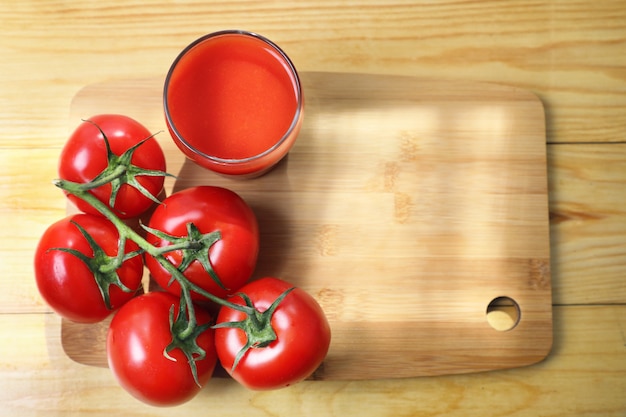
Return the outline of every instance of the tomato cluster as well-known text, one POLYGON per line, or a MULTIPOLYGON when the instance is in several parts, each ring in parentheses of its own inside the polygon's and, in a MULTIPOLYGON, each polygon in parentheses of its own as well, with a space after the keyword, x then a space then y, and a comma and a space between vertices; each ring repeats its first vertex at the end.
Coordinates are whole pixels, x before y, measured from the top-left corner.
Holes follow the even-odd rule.
POLYGON ((248 204, 234 191, 210 185, 189 188, 162 198, 165 173, 165 157, 158 143, 141 124, 125 116, 108 114, 96 116, 78 126, 62 151, 56 184, 82 212, 65 218, 50 226, 41 237, 34 258, 36 284, 42 297, 56 313, 69 320, 87 323, 99 322, 113 313, 106 341, 109 366, 120 385, 133 396, 149 404, 163 406, 180 404, 193 398, 210 379, 218 361, 233 378, 250 389, 273 389, 287 386, 309 377, 325 358, 330 344, 330 327, 322 309, 311 295, 278 278, 262 277, 251 281, 259 252, 259 231, 256 216, 248 204), (156 289, 144 293, 144 269, 148 271, 156 289), (129 220, 141 217, 141 229, 131 228, 129 220))

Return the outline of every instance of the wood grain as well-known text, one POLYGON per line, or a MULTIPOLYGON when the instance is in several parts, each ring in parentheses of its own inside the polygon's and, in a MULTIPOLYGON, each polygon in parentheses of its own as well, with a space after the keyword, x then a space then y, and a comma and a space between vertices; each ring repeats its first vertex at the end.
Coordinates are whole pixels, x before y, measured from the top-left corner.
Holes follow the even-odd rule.
POLYGON ((551 235, 553 260, 552 265, 555 278, 553 285, 555 291, 554 302, 561 304, 609 303, 621 303, 626 299, 626 286, 623 281, 626 276, 626 191, 626 144, 613 144, 601 146, 581 146, 563 144, 549 147, 550 206, 552 231, 551 235))
MULTIPOLYGON (((6 47, 5 61, 14 64, 5 66, 16 88, 6 93, 13 105, 0 115, 2 123, 21 124, 25 133, 33 125, 46 132, 52 124, 61 133, 62 110, 53 97, 60 96, 68 100, 81 86, 105 79, 139 77, 165 73, 177 53, 192 40, 210 31, 228 28, 243 28, 263 33, 283 46, 300 70, 397 74, 496 82, 531 90, 543 98, 548 116, 547 136, 548 142, 619 142, 624 140, 626 125, 622 111, 626 104, 626 37, 623 30, 626 13, 622 0, 608 0, 600 2, 560 0, 540 1, 513 0, 504 2, 459 0, 450 2, 414 1, 316 1, 257 3, 221 1, 183 3, 160 1, 85 1, 77 8, 64 1, 30 1, 23 5, 1 4, 6 47), (18 99, 23 91, 47 91, 37 108, 18 99)), ((51 145, 47 135, 30 134, 28 140, 46 147, 51 145)), ((6 141, 5 146, 20 146, 12 141, 6 141)))
MULTIPOLYGON (((560 305, 575 304, 623 303, 626 298, 626 289, 623 278, 626 274, 626 247, 624 247, 626 218, 626 194, 622 191, 626 185, 626 169, 622 166, 626 158, 626 144, 552 144, 548 146, 548 174, 549 184, 553 302, 560 305)), ((65 200, 50 182, 56 175, 56 159, 59 150, 42 149, 34 150, 11 149, 0 152, 4 175, 1 179, 0 197, 4 203, 0 208, 3 217, 12 220, 0 228, 0 240, 12 240, 0 257, 11 273, 12 280, 0 280, 0 313, 19 312, 23 313, 49 311, 38 295, 32 275, 32 254, 39 237, 50 223, 62 217, 66 209, 65 200), (35 158, 31 170, 20 169, 27 158, 35 158), (42 183, 35 196, 30 189, 32 183, 42 183), (24 226, 31 232, 24 233, 24 226)), ((322 239, 318 249, 327 254, 334 253, 335 249, 322 239)), ((319 233, 320 238, 332 236, 333 226, 328 226, 319 233)))
POLYGON ((168 416, 206 413, 207 407, 225 417, 246 415, 262 417, 289 415, 343 417, 361 409, 364 415, 379 416, 416 415, 465 417, 469 415, 492 415, 532 417, 539 415, 550 417, 599 415, 621 417, 626 409, 622 395, 626 389, 626 366, 623 360, 625 339, 619 327, 626 328, 626 306, 571 306, 554 308, 554 353, 541 363, 531 367, 467 375, 454 375, 372 381, 305 381, 287 389, 267 392, 251 392, 227 378, 213 379, 195 399, 181 407, 160 409, 142 405, 121 389, 107 369, 81 365, 70 360, 62 350, 59 317, 52 314, 23 314, 18 324, 8 315, 0 315, 0 337, 22 347, 22 355, 15 355, 8 344, 0 344, 0 355, 14 357, 13 362, 0 362, 3 388, 0 392, 0 410, 8 416, 61 416, 69 414, 102 416, 112 413, 127 416, 168 416))
MULTIPOLYGON (((239 192, 256 212, 261 228, 261 253, 255 276, 276 275, 313 293, 327 313, 334 333, 329 355, 314 379, 371 379, 472 372, 527 365, 541 360, 549 351, 552 339, 545 131, 542 103, 533 95, 518 89, 497 85, 384 76, 328 73, 301 73, 306 103, 304 128, 287 160, 263 178, 247 181, 221 178, 189 162, 173 147, 167 133, 159 138, 165 149, 170 171, 178 176, 168 193, 196 185, 221 185, 239 192), (510 332, 495 331, 487 322, 486 313, 490 302, 500 296, 509 296, 518 303, 522 318, 510 332)), ((160 79, 103 82, 83 89, 72 103, 71 114, 77 119, 112 111, 131 115, 153 127, 164 124, 160 102, 162 83, 160 79)), ((106 365, 103 352, 105 326, 79 326, 65 321, 62 334, 65 350, 71 358, 87 364, 106 365)))
MULTIPOLYGON (((483 1, 315 0, 268 2, 239 1, 85 0, 78 2, 55 0, 0 1, 0 159, 0 262, 4 266, 0 284, 0 380, 0 414, 4 416, 138 416, 206 414, 208 409, 222 416, 347 416, 351 415, 374 416, 588 416, 621 417, 626 416, 624 330, 626 326, 624 279, 626 275, 623 190, 626 180, 616 167, 625 159, 626 11, 622 0, 483 1), (60 318, 48 312, 33 286, 31 255, 43 229, 65 214, 65 201, 49 183, 56 175, 57 156, 75 122, 68 123, 67 110, 74 95, 85 85, 104 80, 162 76, 181 47, 208 31, 234 27, 254 30, 270 37, 286 50, 301 71, 365 72, 495 82, 527 89, 541 97, 546 113, 550 189, 553 293, 554 307, 554 348, 547 360, 535 366, 504 371, 455 376, 364 381, 310 381, 280 392, 252 393, 223 378, 212 382, 197 400, 177 409, 154 409, 136 402, 122 391, 106 369, 81 365, 71 361, 61 349, 60 318), (619 302, 618 306, 587 304, 619 302)), ((329 257, 338 247, 319 245, 329 257)), ((328 226, 319 235, 333 237, 333 228, 328 226)))

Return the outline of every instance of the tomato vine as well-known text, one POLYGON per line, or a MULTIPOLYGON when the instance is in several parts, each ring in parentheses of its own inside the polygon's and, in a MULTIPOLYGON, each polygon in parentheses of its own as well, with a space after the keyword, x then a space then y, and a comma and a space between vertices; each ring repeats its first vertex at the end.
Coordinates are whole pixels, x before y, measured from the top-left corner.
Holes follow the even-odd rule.
MULTIPOLYGON (((163 232, 141 225, 145 230, 169 241, 170 245, 158 247, 154 246, 129 226, 111 209, 115 202, 117 191, 122 184, 127 184, 138 189, 144 195, 154 201, 160 203, 155 196, 139 184, 135 177, 142 175, 155 175, 173 176, 165 172, 141 169, 130 164, 130 159, 135 151, 150 138, 145 139, 129 149, 119 157, 112 153, 105 134, 95 123, 91 122, 98 128, 106 143, 109 165, 95 178, 89 182, 80 183, 62 179, 53 180, 53 185, 87 203, 111 222, 118 229, 120 246, 119 254, 123 254, 123 244, 128 240, 134 241, 143 253, 156 259, 172 277, 170 284, 175 281, 180 285, 181 293, 178 312, 170 311, 170 326, 172 341, 164 350, 164 356, 173 360, 169 354, 174 349, 179 348, 188 360, 195 382, 199 385, 195 362, 205 358, 205 353, 196 342, 197 337, 210 326, 198 325, 191 295, 192 291, 221 306, 226 306, 245 314, 248 319, 240 323, 223 323, 222 327, 228 326, 243 328, 249 341, 238 357, 238 361, 248 349, 266 346, 277 338, 270 324, 272 314, 278 304, 290 290, 277 299, 275 306, 264 312, 260 312, 249 302, 244 305, 235 304, 212 294, 187 279, 183 273, 188 266, 197 259, 210 276, 223 288, 223 285, 211 265, 208 255, 210 247, 222 238, 218 230, 202 234, 193 223, 187 224, 187 236, 177 237, 168 235, 163 232), (113 187, 109 206, 89 191, 110 182, 113 187), (183 254, 183 262, 177 267, 164 256, 168 253, 179 249, 183 254)), ((86 262, 93 272, 104 299, 108 303, 108 287, 113 284, 118 285, 113 276, 106 275, 105 279, 97 279, 102 275, 97 269, 109 269, 135 253, 122 258, 103 261, 102 250, 92 246, 94 253, 99 254, 95 259, 87 259, 84 255, 71 252, 86 262)), ((90 240, 90 245, 96 243, 90 240)))
POLYGON ((259 225, 253 209, 235 192, 218 186, 197 186, 174 192, 162 200, 164 177, 176 177, 166 172, 164 154, 151 133, 136 121, 121 115, 98 115, 79 126, 62 151, 58 179, 53 182, 82 213, 70 216, 52 225, 43 236, 35 254, 36 281, 43 297, 56 312, 70 320, 93 323, 99 322, 119 308, 108 326, 106 345, 108 365, 121 386, 138 399, 153 405, 175 405, 192 398, 210 378, 218 360, 232 378, 250 389, 271 389, 285 387, 309 377, 324 360, 330 345, 330 326, 319 303, 309 293, 271 275, 250 281, 259 255, 259 225), (146 269, 150 274, 150 281, 165 290, 139 294, 146 269), (135 222, 150 210, 147 225, 135 222), (214 315, 206 302, 220 308, 214 315))

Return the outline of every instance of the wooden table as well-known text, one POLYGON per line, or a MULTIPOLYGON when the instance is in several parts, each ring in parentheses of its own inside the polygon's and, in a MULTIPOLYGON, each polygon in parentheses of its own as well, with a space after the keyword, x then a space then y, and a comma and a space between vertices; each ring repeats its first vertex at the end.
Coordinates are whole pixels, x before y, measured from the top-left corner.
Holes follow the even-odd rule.
POLYGON ((1 262, 5 272, 0 279, 0 410, 2 416, 53 415, 181 415, 191 412, 224 416, 312 415, 579 416, 626 416, 626 107, 626 8, 621 1, 469 1, 447 2, 358 1, 213 2, 85 1, 1 0, 0 5, 0 157, 1 262), (176 409, 154 409, 135 401, 120 389, 107 369, 80 365, 68 359, 60 346, 60 318, 49 311, 37 292, 32 273, 32 252, 43 230, 65 214, 65 200, 49 182, 56 176, 57 156, 70 131, 68 113, 72 97, 84 86, 98 81, 164 75, 174 57, 184 45, 202 34, 225 28, 242 28, 262 33, 282 46, 300 70, 395 74, 455 80, 486 81, 524 88, 538 94, 546 109, 550 198, 554 342, 550 355, 542 363, 524 368, 465 375, 369 381, 308 381, 278 392, 250 392, 229 380, 214 381, 193 401, 176 409))

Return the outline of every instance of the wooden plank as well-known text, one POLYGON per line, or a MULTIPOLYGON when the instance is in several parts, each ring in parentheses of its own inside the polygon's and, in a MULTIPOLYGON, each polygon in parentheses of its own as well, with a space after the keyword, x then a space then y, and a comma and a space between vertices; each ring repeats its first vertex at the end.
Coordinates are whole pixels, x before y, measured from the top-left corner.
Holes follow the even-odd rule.
MULTIPOLYGON (((626 238, 626 194, 622 191, 626 185, 626 144, 548 144, 548 175, 549 183, 553 301, 557 304, 574 304, 625 303, 626 289, 623 284, 623 278, 626 274, 626 249, 623 243, 626 238)), ((0 230, 1 239, 13 242, 0 255, 2 261, 11 272, 12 280, 0 280, 0 312, 40 312, 48 310, 36 293, 33 278, 31 255, 41 234, 50 222, 63 216, 65 205, 64 197, 49 183, 56 175, 56 163, 54 155, 58 155, 59 150, 31 150, 5 149, 0 155, 7 174, 1 178, 0 197, 4 203, 0 210, 8 221, 0 230), (27 158, 34 158, 33 169, 22 170, 23 162, 27 158), (41 184, 33 189, 34 182, 41 184)), ((337 237, 335 228, 330 227, 317 231, 317 250, 329 254, 338 249, 331 247, 329 237, 337 237)), ((317 182, 314 188, 323 186, 320 178, 309 180, 317 182)), ((378 179, 378 187, 382 187, 384 180, 378 179)), ((364 209, 360 215, 368 215, 364 209)), ((302 159, 299 164, 308 162, 302 159)))
MULTIPOLYGON (((517 88, 479 83, 357 74, 301 73, 306 103, 304 128, 288 159, 268 175, 249 181, 226 179, 213 174, 184 159, 166 134, 158 136, 166 151, 170 171, 179 176, 171 190, 204 184, 221 185, 241 193, 259 217, 262 246, 257 273, 276 275, 310 291, 328 312, 334 336, 327 360, 313 377, 317 379, 369 379, 470 372, 527 365, 539 361, 548 353, 551 343, 551 301, 545 131, 542 103, 533 95, 517 88), (513 299, 522 316, 510 332, 495 331, 486 315, 491 301, 505 295, 513 299)), ((119 112, 142 120, 152 131, 164 129, 160 78, 101 83, 84 88, 73 101, 71 113, 76 120, 105 112, 119 112)), ((101 342, 106 326, 82 326, 63 322, 64 349, 76 361, 105 366, 101 342)))
MULTIPOLYGON (((14 88, 4 90, 9 105, 0 115, 0 125, 14 127, 17 134, 44 148, 60 138, 51 134, 51 128, 63 133, 64 108, 73 93, 83 85, 103 79, 164 75, 177 53, 192 40, 210 31, 231 28, 251 29, 266 35, 284 47, 299 69, 345 72, 371 72, 505 83, 533 91, 541 97, 548 109, 547 138, 549 142, 623 142, 626 123, 622 114, 626 104, 626 80, 624 76, 626 37, 623 26, 626 15, 622 0, 597 2, 568 0, 485 2, 371 1, 365 7, 358 2, 325 2, 306 0, 253 6, 225 1, 194 3, 192 7, 181 7, 178 3, 160 2, 146 14, 140 1, 99 3, 87 8, 66 7, 63 3, 36 2, 22 7, 4 7, 3 34, 12 44, 5 51, 5 62, 13 63, 3 69, 14 88), (39 99, 37 107, 21 93, 26 90, 37 91, 39 99), (93 31, 94 22, 104 31, 93 31), (48 28, 44 37, 39 28, 48 28)), ((2 136, 3 146, 20 148, 19 142, 2 136)))
MULTIPOLYGON (((554 347, 551 355, 541 363, 525 368, 474 374, 371 381, 306 381, 283 390, 264 392, 251 392, 229 379, 215 379, 192 401, 180 407, 180 413, 206 413, 207 406, 219 416, 265 416, 270 415, 335 416, 342 417, 349 414, 390 416, 405 415, 459 416, 466 417, 493 415, 495 409, 499 415, 534 416, 591 415, 621 417, 626 413, 626 342, 623 331, 626 327, 626 306, 602 306, 554 307, 554 347)), ((11 342, 0 345, 0 355, 11 360, 0 363, 4 386, 0 393, 0 411, 1 415, 38 416, 65 416, 70 415, 103 416, 112 414, 146 416, 172 415, 173 410, 148 407, 132 398, 118 386, 108 369, 86 366, 70 361, 62 350, 59 318, 52 314, 23 314, 17 322, 13 315, 0 315, 0 337, 11 342)))
POLYGON ((50 155, 58 154, 58 150, 42 149, 33 149, 23 150, 9 149, 0 151, 0 165, 3 169, 0 175, 0 224, 0 241, 4 242, 3 248, 0 252, 0 262, 9 273, 0 282, 0 313, 20 313, 37 311, 42 312, 47 310, 36 288, 33 272, 33 255, 40 236, 53 220, 65 216, 65 198, 60 190, 52 185, 52 179, 56 177, 56 159, 50 155))
POLYGON ((626 144, 610 144, 601 146, 579 145, 557 145, 549 148, 550 209, 552 230, 551 234, 554 299, 554 303, 565 304, 596 303, 624 303, 626 299, 626 286, 623 281, 626 276, 626 169, 626 144))

